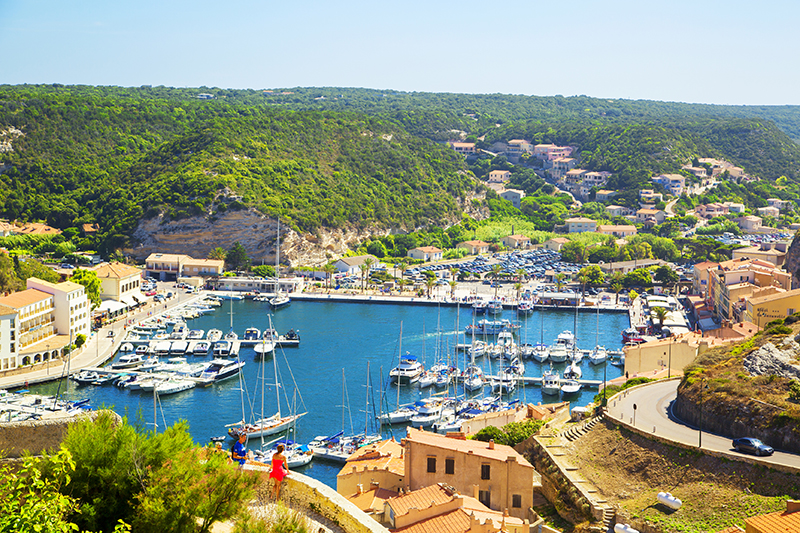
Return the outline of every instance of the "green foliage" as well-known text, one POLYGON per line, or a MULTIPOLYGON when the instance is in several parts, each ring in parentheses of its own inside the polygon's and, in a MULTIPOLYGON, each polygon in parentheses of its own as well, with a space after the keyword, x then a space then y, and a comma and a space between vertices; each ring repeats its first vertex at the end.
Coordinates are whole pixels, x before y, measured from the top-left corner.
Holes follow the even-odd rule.
POLYGON ((598 265, 590 265, 582 268, 579 272, 579 277, 585 277, 586 281, 589 285, 602 285, 605 281, 605 277, 603 272, 598 265))
POLYGON ((679 281, 679 277, 677 273, 670 267, 666 265, 662 265, 655 268, 654 280, 659 283, 663 285, 667 285, 676 283, 679 281))
MULTIPOLYGON (((618 392, 634 386, 654 381, 652 379, 644 377, 636 377, 628 380, 622 385, 608 385, 605 389, 605 398, 609 398, 618 392)), ((602 390, 594 397, 593 402, 598 405, 602 402, 603 397, 603 392, 602 390)))
POLYGON ((792 333, 792 329, 790 327, 783 325, 777 325, 773 327, 766 330, 765 334, 776 335, 787 335, 792 333))
POLYGON ((622 282, 625 287, 649 287, 653 285, 650 269, 640 268, 630 272, 623 277, 622 282))
POLYGON ((87 338, 85 334, 81 333, 77 334, 75 339, 75 343, 74 343, 76 348, 80 348, 85 343, 87 338))
POLYGON ((789 393, 788 397, 791 402, 800 403, 800 383, 797 379, 792 379, 789 384, 789 393))
POLYGON ((494 439, 495 443, 513 447, 534 435, 540 430, 545 422, 539 420, 529 419, 522 422, 512 422, 500 428, 493 426, 488 426, 479 431, 474 437, 477 440, 487 442, 494 439))
POLYGON ((73 498, 62 493, 63 483, 68 483, 75 464, 71 454, 65 449, 52 456, 39 459, 29 457, 25 458, 22 468, 18 470, 7 463, 0 464, 0 531, 20 533, 65 533, 78 530, 78 526, 68 521, 69 516, 76 510, 76 503, 73 498), (50 478, 42 473, 49 472, 53 474, 50 478))
POLYGON ((275 267, 268 265, 258 265, 251 268, 251 272, 258 276, 266 278, 274 278, 276 274, 275 267))
POLYGON ((250 260, 244 247, 238 241, 233 244, 231 248, 226 254, 226 270, 233 271, 245 271, 249 269, 250 264, 250 260))
POLYGON ((93 310, 101 304, 100 291, 101 283, 95 271, 78 268, 74 270, 73 274, 70 281, 83 285, 87 296, 92 305, 93 310))
POLYGON ((300 512, 286 507, 284 503, 279 501, 275 507, 275 512, 269 517, 255 517, 249 516, 237 521, 234 526, 233 533, 305 533, 310 532, 310 524, 307 518, 300 512))

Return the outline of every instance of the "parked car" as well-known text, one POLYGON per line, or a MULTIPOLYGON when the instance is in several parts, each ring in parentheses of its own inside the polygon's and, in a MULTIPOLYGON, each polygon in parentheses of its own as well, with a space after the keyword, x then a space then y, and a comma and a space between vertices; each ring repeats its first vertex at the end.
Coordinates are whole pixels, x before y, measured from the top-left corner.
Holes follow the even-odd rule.
POLYGON ((758 456, 767 455, 772 455, 774 451, 773 447, 768 446, 758 439, 754 438, 739 438, 733 440, 732 443, 733 448, 738 452, 747 453, 758 456))
POLYGON ((60 268, 65 269, 74 269, 76 268, 75 265, 70 264, 66 263, 62 263, 60 266, 60 268))

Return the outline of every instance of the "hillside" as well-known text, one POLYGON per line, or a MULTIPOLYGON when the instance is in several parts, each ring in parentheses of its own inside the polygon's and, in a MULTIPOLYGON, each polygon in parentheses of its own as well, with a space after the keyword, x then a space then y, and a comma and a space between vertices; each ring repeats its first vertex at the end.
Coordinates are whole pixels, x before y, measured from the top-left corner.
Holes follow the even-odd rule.
MULTIPOLYGON (((785 174, 790 185, 770 195, 792 195, 800 182, 800 147, 767 118, 776 119, 791 135, 800 136, 800 107, 750 108, 599 99, 502 95, 461 95, 331 88, 301 88, 269 91, 150 87, 133 88, 48 85, 44 86, 0 86, 0 218, 43 220, 75 236, 84 223, 99 222, 100 235, 85 244, 107 252, 137 244, 131 237, 140 222, 164 215, 164 222, 203 217, 211 224, 227 210, 249 208, 271 217, 280 216, 295 231, 311 235, 326 229, 361 232, 368 228, 385 233, 451 224, 488 206, 494 215, 508 212, 506 203, 493 198, 483 201, 481 189, 464 162, 440 141, 466 135, 485 136, 484 146, 518 137, 578 146, 583 168, 613 171, 612 188, 633 189, 647 183, 653 173, 674 172, 695 156, 723 157, 770 182, 785 174), (198 99, 204 92, 215 98, 198 99)), ((549 194, 542 181, 531 177, 529 189, 549 194)))

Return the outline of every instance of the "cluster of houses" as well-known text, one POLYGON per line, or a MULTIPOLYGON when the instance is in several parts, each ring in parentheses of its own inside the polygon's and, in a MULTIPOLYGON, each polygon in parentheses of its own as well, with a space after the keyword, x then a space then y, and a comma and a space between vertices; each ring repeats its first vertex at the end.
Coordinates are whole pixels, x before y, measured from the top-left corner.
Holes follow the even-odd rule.
POLYGON ((462 427, 462 431, 442 435, 411 428, 399 444, 393 439, 362 447, 352 455, 337 476, 337 491, 362 510, 393 531, 413 533, 441 532, 448 533, 486 533, 500 531, 519 533, 536 530, 542 521, 533 510, 535 494, 540 492, 540 476, 522 455, 509 446, 467 439, 466 436, 488 425, 501 426, 509 422, 531 419, 555 419, 563 421, 569 417, 569 402, 559 404, 521 406, 507 411, 480 415, 462 427))

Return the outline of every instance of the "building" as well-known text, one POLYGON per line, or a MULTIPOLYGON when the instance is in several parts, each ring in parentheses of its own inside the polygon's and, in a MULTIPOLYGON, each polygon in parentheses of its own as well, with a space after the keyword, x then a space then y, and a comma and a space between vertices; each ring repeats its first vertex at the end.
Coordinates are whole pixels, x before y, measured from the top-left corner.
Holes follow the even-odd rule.
POLYGON ((512 139, 507 144, 505 152, 508 158, 511 159, 517 160, 524 154, 533 154, 534 148, 532 144, 526 140, 522 139, 512 139))
POLYGON ((148 298, 140 291, 142 275, 142 271, 138 268, 116 262, 100 264, 93 268, 101 283, 100 296, 104 302, 99 309, 106 310, 112 315, 126 308, 131 309, 145 302, 148 298))
POLYGON ((683 192, 685 188, 685 177, 678 174, 664 174, 651 178, 651 181, 657 183, 666 189, 674 196, 680 196, 683 192))
POLYGON ((619 217, 628 215, 632 213, 631 209, 626 207, 615 205, 610 205, 605 208, 606 213, 611 217, 619 217))
POLYGON ((342 273, 349 276, 352 275, 360 275, 361 271, 360 266, 365 263, 368 259, 372 261, 371 265, 377 266, 379 260, 375 256, 368 254, 367 255, 343 257, 336 261, 335 265, 337 273, 342 273))
POLYGON ((441 482, 433 485, 391 498, 385 502, 385 510, 380 521, 388 526, 392 531, 406 533, 496 533, 501 531, 507 533, 529 533, 535 529, 525 520, 507 515, 502 512, 489 509, 475 498, 461 495, 453 488, 441 482))
POLYGON ((722 203, 710 203, 708 204, 703 204, 696 206, 694 211, 698 217, 706 218, 708 219, 727 214, 729 213, 729 207, 722 203))
MULTIPOLYGON (((54 296, 35 289, 26 289, 0 298, 0 306, 11 309, 14 316, 8 326, 9 334, 7 340, 10 344, 8 352, 16 355, 16 360, 9 364, 10 369, 42 362, 56 356, 45 343, 56 337, 54 296)), ((5 337, 2 342, 6 342, 5 337)))
POLYGON ((732 202, 723 202, 723 205, 728 208, 728 213, 745 213, 745 208, 744 204, 740 203, 732 202))
POLYGON ((567 184, 575 184, 583 182, 585 174, 587 174, 588 170, 575 168, 574 169, 567 171, 564 177, 564 182, 567 184))
POLYGON ((707 296, 708 290, 708 276, 709 278, 708 269, 718 268, 719 264, 714 262, 705 261, 694 265, 693 270, 693 293, 700 295, 707 296))
POLYGON ((511 172, 507 170, 493 170, 489 172, 488 178, 488 182, 493 183, 504 183, 508 182, 511 178, 511 172))
POLYGON ((405 487, 404 464, 403 448, 392 438, 360 448, 349 457, 337 476, 337 492, 348 498, 373 488, 377 487, 397 493, 405 487))
POLYGON ((254 276, 224 276, 222 277, 212 278, 207 281, 206 285, 210 290, 256 293, 276 293, 276 283, 278 286, 278 290, 283 293, 292 293, 302 291, 305 285, 305 279, 301 276, 278 278, 277 283, 275 278, 266 278, 254 276))
POLYGON ((431 246, 427 246, 425 247, 419 247, 412 249, 407 252, 407 256, 408 256, 416 260, 421 260, 426 262, 431 261, 437 261, 441 260, 443 251, 441 249, 431 246))
POLYGON ((52 296, 54 308, 54 319, 55 333, 73 340, 79 335, 88 336, 91 332, 91 305, 83 285, 68 281, 60 283, 53 283, 36 278, 29 278, 26 282, 27 289, 36 290, 52 296))
POLYGON ((517 249, 520 248, 525 248, 529 247, 531 242, 530 238, 524 235, 518 234, 506 236, 502 239, 503 245, 507 248, 517 249))
POLYGON ((787 200, 783 200, 778 198, 768 198, 767 201, 768 205, 777 208, 781 211, 792 210, 793 205, 791 201, 787 200))
POLYGON ((485 506, 496 511, 508 509, 510 515, 522 519, 527 517, 528 509, 532 507, 534 468, 525 458, 509 446, 464 439, 463 434, 459 433, 444 436, 408 427, 407 437, 403 441, 405 453, 406 486, 413 491, 443 482, 463 493, 477 493, 477 499, 485 506))
POLYGON ((224 273, 225 260, 203 259, 196 259, 189 256, 185 256, 188 257, 184 260, 181 272, 181 277, 200 277, 204 278, 218 276, 224 273))
POLYGON ((466 156, 472 155, 476 153, 475 143, 461 142, 449 142, 451 148, 461 155, 466 156))
POLYGON ((565 157, 552 160, 552 167, 548 171, 553 179, 560 179, 565 176, 567 172, 573 169, 577 166, 577 160, 573 158, 565 157))
POLYGON ((644 189, 639 191, 639 200, 644 203, 649 204, 654 204, 663 201, 663 196, 661 193, 657 193, 652 189, 644 189))
POLYGON ((762 221, 761 217, 749 215, 747 216, 741 217, 735 220, 737 224, 743 231, 750 232, 757 232, 762 226, 762 221))
POLYGON ((521 201, 525 196, 524 191, 516 189, 506 189, 498 193, 500 197, 507 201, 509 201, 515 208, 519 209, 521 206, 521 201))
MULTIPOLYGON (((611 190, 601 189, 596 191, 595 200, 598 202, 603 202, 611 200, 615 196, 617 195, 617 191, 611 190)), ((618 207, 620 206, 615 206, 618 207)))
POLYGON ((570 156, 573 151, 572 147, 559 146, 552 144, 539 144, 534 146, 533 155, 537 158, 544 161, 553 161, 557 159, 570 156))
POLYGON ((769 322, 776 319, 782 319, 800 310, 800 289, 778 292, 769 295, 757 297, 753 297, 745 299, 746 308, 743 315, 743 319, 753 323, 760 327, 764 327, 769 322))
POLYGON ((629 236, 636 235, 637 231, 636 227, 632 225, 598 225, 595 232, 608 235, 612 235, 619 238, 624 238, 629 236))
POLYGON ((18 365, 16 336, 17 310, 5 305, 0 305, 0 372, 15 369, 18 365))
POLYGON ((788 242, 778 242, 776 243, 761 243, 760 245, 741 248, 733 250, 732 255, 732 259, 749 258, 762 260, 771 263, 777 267, 781 267, 784 263, 788 246, 788 242))
POLYGON ((590 188, 595 187, 601 187, 607 183, 612 174, 606 171, 589 171, 584 174, 583 179, 583 184, 590 188))
POLYGON ((758 259, 746 259, 742 258, 722 262, 714 269, 708 269, 709 295, 714 316, 720 320, 735 320, 734 312, 734 305, 747 298, 751 297, 757 288, 775 286, 787 291, 791 290, 791 274, 779 269, 772 264, 758 259))
POLYGON ((484 253, 488 252, 489 248, 489 243, 484 242, 479 240, 473 240, 469 241, 465 241, 457 244, 457 248, 462 248, 466 249, 468 255, 475 255, 484 253))
POLYGON ((636 211, 635 218, 637 222, 644 223, 648 221, 652 221, 656 223, 656 224, 660 224, 664 222, 666 218, 666 213, 661 210, 647 208, 643 208, 636 211))
POLYGON ((612 274, 615 272, 621 272, 622 274, 626 274, 634 270, 642 268, 648 268, 658 266, 667 265, 668 263, 662 260, 656 259, 639 259, 639 260, 612 262, 600 265, 599 265, 602 271, 606 274, 612 274))
POLYGON ((594 232, 597 228, 597 221, 583 217, 574 217, 565 220, 565 225, 566 223, 568 233, 594 232))
POLYGON ((556 238, 552 238, 547 240, 543 245, 543 247, 549 250, 560 252, 561 248, 570 240, 561 236, 556 238))
POLYGON ((787 500, 785 511, 772 513, 750 517, 745 519, 746 528, 745 533, 766 533, 795 532, 800 531, 800 501, 794 500, 787 500))
POLYGON ((780 216, 780 209, 776 207, 772 206, 763 207, 757 208, 758 215, 762 217, 771 217, 776 218, 780 216))
POLYGON ((145 275, 149 277, 153 277, 163 281, 176 281, 182 272, 183 264, 189 257, 188 255, 180 254, 151 253, 146 260, 145 275))
POLYGON ((691 173, 698 178, 707 178, 707 169, 704 167, 694 167, 690 165, 685 165, 680 168, 691 173))

